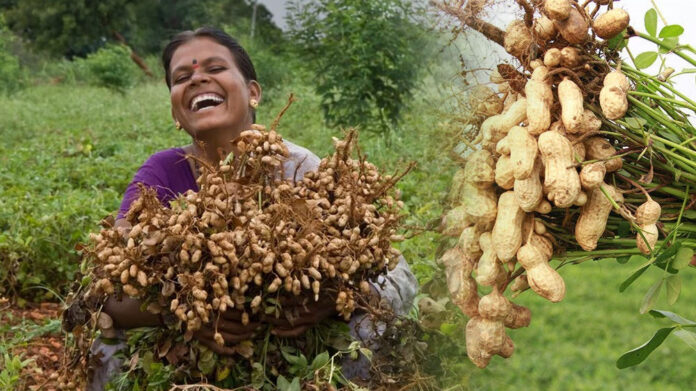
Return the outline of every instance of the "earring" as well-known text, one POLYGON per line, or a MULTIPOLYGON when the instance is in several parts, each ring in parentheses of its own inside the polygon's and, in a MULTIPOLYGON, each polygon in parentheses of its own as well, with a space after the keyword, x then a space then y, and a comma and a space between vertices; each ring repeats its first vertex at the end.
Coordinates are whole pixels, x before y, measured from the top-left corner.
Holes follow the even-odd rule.
POLYGON ((256 99, 250 99, 249 104, 250 107, 254 109, 256 109, 258 107, 259 103, 256 99))
POLYGON ((175 122, 175 126, 177 130, 181 130, 182 128, 182 127, 179 121, 178 120, 175 122))

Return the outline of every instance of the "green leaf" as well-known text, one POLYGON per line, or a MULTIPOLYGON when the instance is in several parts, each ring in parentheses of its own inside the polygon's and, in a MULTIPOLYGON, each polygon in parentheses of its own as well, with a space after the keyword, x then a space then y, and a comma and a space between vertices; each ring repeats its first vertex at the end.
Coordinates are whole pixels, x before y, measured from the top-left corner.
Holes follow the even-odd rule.
POLYGON ((666 278, 666 289, 667 301, 669 305, 673 305, 677 300, 680 294, 682 282, 680 275, 673 275, 666 278))
POLYGON ((662 45, 658 47, 658 52, 662 54, 668 53, 675 49, 679 44, 678 37, 667 37, 669 38, 665 38, 661 41, 662 45))
POLYGON ((655 349, 661 345, 668 336, 677 326, 664 328, 658 330, 649 341, 638 347, 625 353, 617 360, 616 364, 617 368, 622 369, 637 365, 644 361, 655 349))
POLYGON ((457 329, 457 325, 453 323, 442 323, 440 326, 440 330, 443 334, 448 336, 452 336, 457 329))
POLYGON ((696 322, 686 319, 674 313, 669 311, 659 310, 651 310, 649 314, 656 318, 667 318, 673 321, 682 325, 696 325, 696 322))
POLYGON ((657 28, 657 14, 656 10, 651 8, 646 13, 644 17, 644 23, 646 31, 652 36, 655 37, 657 28))
POLYGON ((635 57, 635 64, 636 68, 641 69, 647 68, 654 63, 657 58, 658 53, 654 51, 647 51, 649 52, 644 52, 635 57))
POLYGON ((677 37, 681 35, 684 31, 684 28, 680 25, 672 24, 674 25, 668 25, 664 27, 660 30, 659 37, 662 38, 673 37, 677 37))
POLYGON ((653 307, 656 300, 659 296, 660 289, 665 279, 660 279, 655 282, 647 292, 643 299, 639 312, 643 314, 649 311, 653 307))
POLYGON ((364 347, 359 349, 361 354, 366 357, 368 361, 372 361, 373 353, 370 349, 364 347))
POLYGON ((295 377, 289 386, 288 391, 301 391, 300 383, 300 379, 297 377, 295 377))
POLYGON ((680 270, 688 266, 694 254, 694 250, 690 248, 686 247, 681 247, 677 252, 674 259, 671 264, 672 267, 677 270, 680 270))
POLYGON ((683 329, 678 329, 674 331, 674 335, 678 337, 691 348, 696 350, 696 333, 683 329))
POLYGON ((630 257, 628 256, 624 256, 616 258, 616 261, 620 264, 626 264, 629 260, 630 257))
MULTIPOLYGON (((622 283, 619 288, 619 292, 623 292, 639 277, 647 270, 650 265, 651 264, 647 264, 642 266, 624 281, 622 283)), ((638 255, 634 255, 629 258, 629 262, 633 260, 636 256, 647 260, 646 258, 638 255)))
POLYGON ((290 382, 282 375, 279 375, 277 379, 277 387, 279 391, 285 391, 289 390, 290 386, 290 382))
POLYGON ((625 30, 613 37, 607 41, 608 47, 613 50, 622 50, 625 46, 626 48, 627 43, 625 30))
POLYGON ((318 370, 323 367, 329 363, 330 359, 329 352, 325 351, 315 357, 311 364, 310 368, 311 372, 318 370))

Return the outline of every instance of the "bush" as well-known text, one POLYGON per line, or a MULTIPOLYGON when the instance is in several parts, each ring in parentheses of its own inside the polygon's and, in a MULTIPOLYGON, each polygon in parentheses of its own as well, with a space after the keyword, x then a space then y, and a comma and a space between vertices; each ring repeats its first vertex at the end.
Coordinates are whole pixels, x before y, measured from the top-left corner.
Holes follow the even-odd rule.
POLYGON ((410 98, 412 90, 417 84, 421 66, 429 56, 425 51, 430 47, 419 12, 410 0, 363 1, 359 0, 317 0, 307 3, 294 0, 289 7, 289 31, 300 53, 315 73, 316 90, 321 97, 324 117, 329 126, 358 126, 362 129, 385 133, 396 126, 403 108, 410 98))
POLYGON ((89 75, 90 83, 100 86, 105 87, 121 92, 135 84, 138 77, 138 69, 130 58, 130 51, 126 46, 109 44, 95 52, 91 54, 85 59, 75 61, 78 62, 83 62, 87 69, 89 75))
POLYGON ((26 75, 20 64, 19 59, 10 51, 10 47, 15 37, 4 27, 2 19, 0 19, 0 94, 8 94, 20 89, 26 84, 26 75))

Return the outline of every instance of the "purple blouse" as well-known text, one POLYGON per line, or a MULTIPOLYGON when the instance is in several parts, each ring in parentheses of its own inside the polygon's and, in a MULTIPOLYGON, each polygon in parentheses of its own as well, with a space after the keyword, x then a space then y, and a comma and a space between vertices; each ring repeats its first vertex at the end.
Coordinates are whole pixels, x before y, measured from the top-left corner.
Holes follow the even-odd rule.
POLYGON ((160 151, 152 155, 140 168, 127 188, 123 197, 118 214, 118 218, 123 218, 128 211, 131 204, 139 195, 139 190, 137 184, 141 183, 156 190, 158 198, 163 205, 168 206, 170 201, 174 200, 179 194, 184 194, 188 189, 198 191, 198 186, 192 173, 188 162, 185 157, 185 151, 181 148, 172 148, 166 150, 160 151))

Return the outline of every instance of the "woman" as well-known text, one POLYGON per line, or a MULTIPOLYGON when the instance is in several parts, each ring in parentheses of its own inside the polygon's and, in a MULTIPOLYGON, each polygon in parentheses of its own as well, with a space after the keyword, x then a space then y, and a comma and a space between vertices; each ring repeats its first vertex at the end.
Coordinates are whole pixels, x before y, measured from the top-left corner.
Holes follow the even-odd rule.
MULTIPOLYGON (((159 199, 165 205, 178 195, 190 189, 198 191, 195 179, 198 174, 196 159, 186 159, 183 155, 190 155, 214 165, 231 150, 230 142, 255 122, 255 111, 262 94, 251 59, 242 47, 226 33, 212 28, 201 28, 195 31, 187 31, 176 35, 166 47, 162 57, 166 81, 170 94, 172 116, 177 128, 185 130, 192 138, 193 143, 182 148, 174 148, 158 152, 151 156, 136 173, 123 198, 116 226, 126 230, 131 226, 123 217, 137 194, 137 182, 155 188, 159 199)), ((399 315, 408 311, 418 285, 403 258, 395 269, 375 284, 375 290, 399 315)), ((251 338, 260 325, 256 323, 242 324, 240 312, 229 309, 219 320, 217 326, 225 341, 225 346, 220 346, 213 341, 214 325, 204 325, 195 337, 218 354, 233 354, 230 344, 251 338)), ((335 313, 333 301, 320 301, 307 304, 294 303, 298 318, 291 322, 286 319, 263 319, 272 325, 272 333, 284 337, 297 337, 313 325, 335 313)), ((163 324, 160 317, 140 310, 140 302, 126 298, 120 301, 112 297, 105 305, 104 311, 112 317, 116 328, 122 329, 163 324)), ((96 371, 88 390, 100 390, 121 364, 112 355, 123 345, 107 345, 97 342, 93 347, 93 352, 102 354, 103 366, 96 371)), ((294 173, 300 180, 306 171, 318 168, 319 158, 306 149, 285 141, 291 155, 284 164, 284 173, 294 173)), ((365 341, 370 338, 368 327, 350 327, 353 335, 365 341)), ((346 375, 365 377, 367 367, 356 365, 346 369, 346 375)), ((363 324, 357 315, 350 322, 354 325, 363 324)), ((293 302, 284 306, 292 310, 293 302)))

